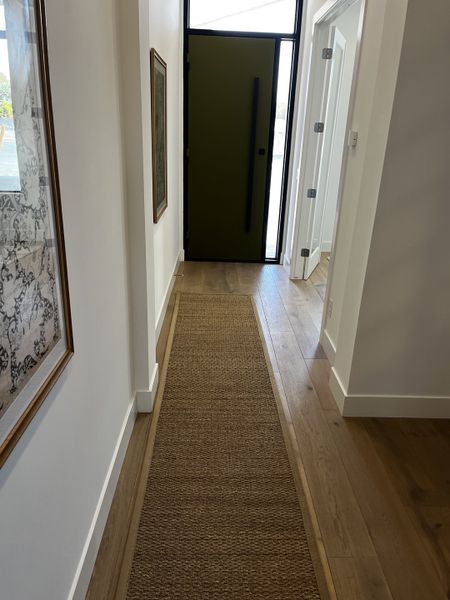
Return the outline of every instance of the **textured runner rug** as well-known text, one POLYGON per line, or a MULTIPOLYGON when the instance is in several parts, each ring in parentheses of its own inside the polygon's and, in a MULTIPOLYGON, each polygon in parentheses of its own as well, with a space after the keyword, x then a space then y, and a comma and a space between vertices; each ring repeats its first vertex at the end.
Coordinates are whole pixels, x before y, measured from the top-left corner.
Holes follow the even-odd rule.
POLYGON ((176 600, 320 600, 319 589, 308 543, 305 524, 280 422, 274 393, 251 296, 180 294, 176 321, 152 458, 128 586, 127 599, 176 600))

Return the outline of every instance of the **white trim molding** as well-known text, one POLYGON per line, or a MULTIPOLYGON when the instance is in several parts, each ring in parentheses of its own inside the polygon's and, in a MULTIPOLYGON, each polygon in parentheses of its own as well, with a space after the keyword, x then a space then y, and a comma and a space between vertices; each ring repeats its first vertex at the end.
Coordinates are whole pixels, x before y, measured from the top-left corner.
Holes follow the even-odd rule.
POLYGON ((176 275, 179 269, 180 263, 184 261, 184 250, 181 250, 178 256, 164 297, 164 301, 161 308, 157 319, 156 326, 156 341, 159 338, 168 306, 170 298, 176 279, 176 275))
POLYGON ((336 348, 328 333, 326 329, 323 329, 321 334, 320 341, 321 345, 330 363, 334 364, 336 353, 336 348))
POLYGON ((411 418, 444 419, 450 418, 450 397, 442 396, 411 396, 395 395, 391 396, 383 395, 355 395, 347 393, 335 369, 332 368, 330 376, 330 388, 342 415, 346 417, 411 418))
POLYGON ((75 575, 67 600, 84 600, 86 596, 100 545, 121 470, 136 418, 136 407, 135 402, 131 402, 125 416, 99 498, 75 575))
POLYGON ((151 413, 153 410, 154 401, 155 399, 159 381, 159 365, 155 364, 154 370, 151 378, 149 390, 140 390, 136 391, 136 404, 138 413, 151 413))

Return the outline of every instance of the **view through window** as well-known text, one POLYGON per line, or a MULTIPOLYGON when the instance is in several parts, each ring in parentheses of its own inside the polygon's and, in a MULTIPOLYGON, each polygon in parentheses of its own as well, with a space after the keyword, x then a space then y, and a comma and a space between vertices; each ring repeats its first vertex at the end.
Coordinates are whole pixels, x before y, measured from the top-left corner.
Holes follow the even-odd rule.
POLYGON ((8 49, 8 43, 6 37, 6 28, 4 7, 2 2, 0 2, 0 193, 3 191, 20 191, 20 182, 15 133, 13 116, 8 49))
POLYGON ((296 6, 296 0, 228 0, 224 2, 220 0, 190 0, 190 28, 232 31, 267 32, 276 33, 294 33, 296 6))

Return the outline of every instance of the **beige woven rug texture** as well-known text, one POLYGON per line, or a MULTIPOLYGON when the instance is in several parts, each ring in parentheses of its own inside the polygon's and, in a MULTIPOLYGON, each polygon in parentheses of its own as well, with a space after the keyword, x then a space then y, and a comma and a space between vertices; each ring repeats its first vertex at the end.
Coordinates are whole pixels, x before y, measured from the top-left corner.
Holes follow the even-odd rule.
POLYGON ((251 297, 235 295, 211 295, 181 294, 154 449, 140 522, 127 595, 129 600, 248 600, 320 600, 318 586, 308 545, 306 531, 280 423, 273 390, 251 297))

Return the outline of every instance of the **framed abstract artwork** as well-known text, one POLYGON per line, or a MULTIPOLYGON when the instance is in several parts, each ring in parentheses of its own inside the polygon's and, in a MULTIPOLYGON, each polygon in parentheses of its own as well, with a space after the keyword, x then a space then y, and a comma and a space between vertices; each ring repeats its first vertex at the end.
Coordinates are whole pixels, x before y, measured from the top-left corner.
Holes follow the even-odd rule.
POLYGON ((153 48, 150 55, 151 69, 151 109, 152 131, 152 157, 153 179, 153 211, 154 223, 157 223, 168 205, 167 178, 167 65, 153 48))
POLYGON ((63 228, 51 102, 45 22, 44 0, 0 0, 0 375, 0 467, 5 461, 73 354, 73 342, 63 228))

